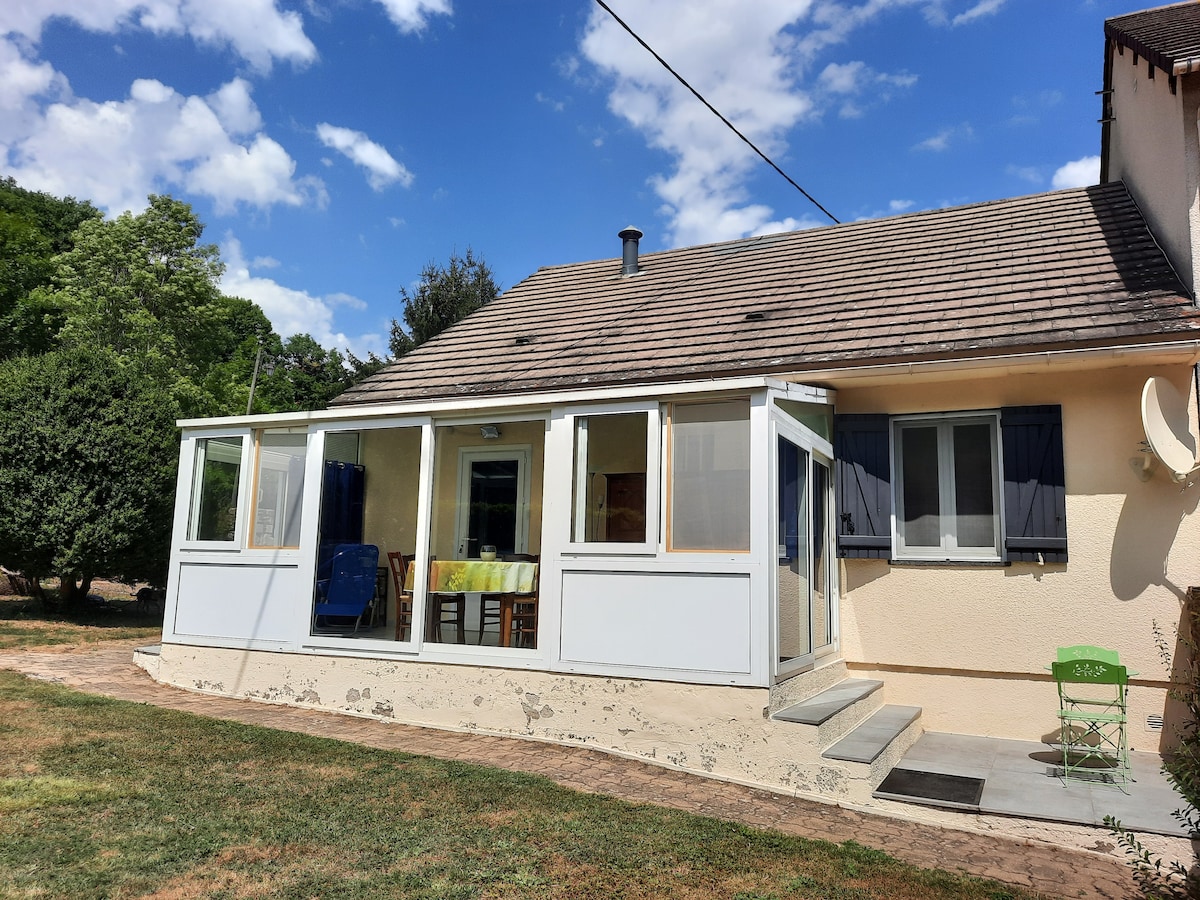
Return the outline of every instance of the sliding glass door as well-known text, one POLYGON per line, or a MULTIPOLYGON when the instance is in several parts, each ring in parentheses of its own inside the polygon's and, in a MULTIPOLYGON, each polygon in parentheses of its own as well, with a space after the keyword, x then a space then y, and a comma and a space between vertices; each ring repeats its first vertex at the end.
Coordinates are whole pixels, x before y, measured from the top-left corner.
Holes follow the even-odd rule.
POLYGON ((831 460, 821 452, 821 439, 781 417, 776 424, 775 471, 776 545, 776 673, 779 678, 811 667, 817 659, 834 651, 836 642, 836 561, 831 553, 833 534, 831 460))

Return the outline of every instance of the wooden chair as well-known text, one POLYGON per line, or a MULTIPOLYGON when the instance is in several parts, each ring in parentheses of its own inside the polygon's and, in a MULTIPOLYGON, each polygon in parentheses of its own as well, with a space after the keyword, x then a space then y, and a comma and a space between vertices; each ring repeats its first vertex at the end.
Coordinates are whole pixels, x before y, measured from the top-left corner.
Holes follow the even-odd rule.
POLYGON ((405 589, 404 584, 409 567, 412 561, 412 556, 403 554, 399 552, 389 552, 388 557, 395 589, 396 603, 395 641, 401 641, 408 640, 411 634, 413 615, 413 597, 412 592, 405 589))
MULTIPOLYGON (((427 595, 427 611, 426 640, 444 643, 444 626, 449 625, 455 626, 456 644, 466 644, 465 620, 466 616, 466 594, 459 592, 439 592, 429 591, 427 595)), ((430 557, 430 563, 436 562, 436 557, 430 557)))
MULTIPOLYGON (((513 595, 512 622, 509 645, 536 648, 537 640, 538 598, 539 593, 540 565, 539 572, 535 577, 532 592, 513 595)), ((505 560, 539 563, 541 558, 537 555, 523 554, 513 554, 505 560)))

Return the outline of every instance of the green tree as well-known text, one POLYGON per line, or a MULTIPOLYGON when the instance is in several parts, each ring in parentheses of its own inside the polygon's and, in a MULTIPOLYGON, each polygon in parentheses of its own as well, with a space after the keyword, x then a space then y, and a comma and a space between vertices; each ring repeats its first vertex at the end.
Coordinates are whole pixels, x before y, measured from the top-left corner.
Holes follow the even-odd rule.
POLYGON ((61 310, 63 324, 58 337, 64 347, 110 348, 139 371, 169 386, 188 414, 208 412, 211 403, 197 387, 204 373, 221 357, 219 325, 229 312, 216 285, 223 270, 215 245, 199 243, 204 228, 188 204, 163 196, 150 195, 148 208, 137 216, 127 212, 113 220, 86 220, 76 232, 74 247, 56 257, 55 290, 49 300, 61 310))
POLYGON ((55 269, 54 255, 72 248, 74 232, 82 222, 100 219, 100 212, 89 203, 22 189, 10 178, 0 178, 0 359, 27 352, 40 353, 51 348, 54 335, 61 323, 52 305, 46 303, 44 288, 49 285, 55 269))
POLYGON ((0 362, 0 559, 32 581, 57 574, 63 583, 63 598, 70 604, 86 596, 94 575, 165 583, 179 439, 174 423, 179 411, 172 397, 110 349, 99 347, 53 351, 39 356, 23 356, 0 362))
POLYGON ((497 297, 501 291, 484 259, 475 256, 469 247, 464 258, 453 252, 447 265, 443 266, 431 261, 422 270, 419 283, 412 293, 402 287, 404 329, 395 318, 391 322, 390 351, 394 357, 402 356, 497 297))

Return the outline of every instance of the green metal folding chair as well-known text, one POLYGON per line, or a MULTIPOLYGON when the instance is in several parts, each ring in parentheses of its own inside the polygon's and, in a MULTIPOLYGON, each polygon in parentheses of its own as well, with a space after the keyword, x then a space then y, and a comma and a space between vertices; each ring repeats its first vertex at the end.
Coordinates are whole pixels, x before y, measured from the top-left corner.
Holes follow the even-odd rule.
POLYGON ((1127 734, 1127 669, 1115 662, 1116 653, 1104 650, 1105 659, 1076 657, 1054 662, 1052 668, 1060 700, 1059 713, 1064 785, 1072 779, 1094 783, 1098 781, 1127 784, 1131 779, 1127 734))
POLYGON ((1057 661, 1062 662, 1078 659, 1091 659, 1103 661, 1116 665, 1120 665, 1119 654, 1115 651, 1089 645, 1075 645, 1067 647, 1058 647, 1057 652, 1057 661))

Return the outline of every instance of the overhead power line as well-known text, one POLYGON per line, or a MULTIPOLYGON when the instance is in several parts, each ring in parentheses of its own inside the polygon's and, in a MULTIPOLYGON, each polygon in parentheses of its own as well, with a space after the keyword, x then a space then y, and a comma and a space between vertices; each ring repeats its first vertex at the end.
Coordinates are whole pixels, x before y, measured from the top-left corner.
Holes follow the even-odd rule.
POLYGON ((626 23, 620 18, 604 0, 594 0, 603 9, 668 71, 673 76, 761 158, 807 199, 836 224, 840 224, 839 220, 806 191, 762 151, 692 86, 661 56, 626 23))

